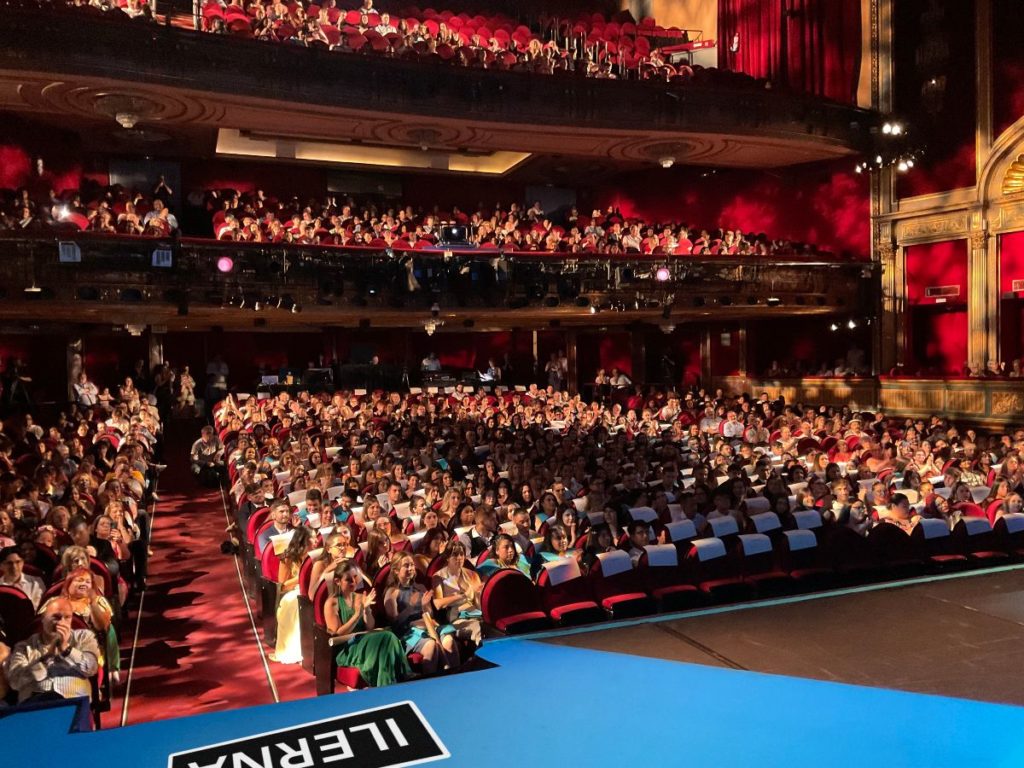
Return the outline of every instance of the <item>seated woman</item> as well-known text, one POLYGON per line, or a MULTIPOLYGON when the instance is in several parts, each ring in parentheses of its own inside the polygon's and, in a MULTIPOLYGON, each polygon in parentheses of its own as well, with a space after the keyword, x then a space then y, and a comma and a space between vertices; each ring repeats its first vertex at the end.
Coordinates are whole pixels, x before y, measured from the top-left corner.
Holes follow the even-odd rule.
POLYGON ((888 513, 882 518, 883 522, 895 525, 909 535, 920 519, 919 515, 914 513, 906 496, 900 493, 895 493, 889 503, 888 513))
POLYGON ((528 577, 531 575, 531 567, 529 561, 518 550, 514 538, 506 533, 500 533, 493 539, 489 557, 477 567, 478 574, 485 579, 496 571, 506 569, 514 569, 518 570, 528 577))
POLYGON ((480 597, 482 590, 482 583, 476 572, 466 567, 466 548, 460 541, 450 541, 444 551, 444 564, 433 577, 434 603, 437 610, 446 612, 448 622, 455 627, 457 638, 479 645, 482 641, 480 597))
POLYGON ((327 629, 333 637, 348 638, 336 656, 338 667, 357 667, 364 681, 372 687, 387 686, 410 676, 411 672, 401 641, 392 631, 376 630, 372 608, 376 599, 375 590, 362 593, 356 591, 361 581, 359 569, 354 560, 347 559, 340 562, 332 574, 333 590, 324 607, 327 629))
POLYGON ((92 572, 86 567, 73 569, 65 579, 60 595, 71 602, 74 613, 83 619, 88 626, 94 631, 103 653, 99 662, 107 671, 115 682, 119 681, 120 661, 120 654, 117 634, 112 622, 113 612, 111 605, 94 584, 92 572))
POLYGON ((455 628, 450 625, 438 625, 432 615, 433 601, 424 587, 416 582, 416 568, 413 556, 406 551, 397 554, 393 562, 388 587, 384 599, 384 606, 393 630, 403 643, 406 653, 416 652, 423 656, 423 674, 432 674, 441 666, 445 669, 456 668, 459 663, 459 654, 455 639, 455 628))
POLYGON ((301 663, 302 659, 298 606, 299 590, 298 586, 301 564, 307 555, 312 539, 311 530, 304 525, 293 529, 293 533, 279 564, 278 579, 281 597, 277 609, 277 634, 275 650, 270 659, 283 664, 301 663))
POLYGON ((599 524, 589 529, 581 560, 581 565, 585 571, 589 570, 597 560, 599 554, 603 554, 614 550, 614 542, 611 530, 607 524, 599 524))
POLYGON ((364 562, 364 570, 369 579, 373 581, 381 569, 392 561, 392 549, 389 536, 383 532, 375 529, 368 532, 367 540, 366 556, 364 562))
POLYGON ((576 551, 571 549, 568 533, 562 525, 557 523, 549 526, 542 545, 538 550, 533 560, 532 567, 532 574, 535 579, 544 564, 558 559, 578 555, 576 551))
POLYGON ((403 533, 397 520, 389 516, 381 515, 375 522, 376 529, 388 536, 391 546, 392 552, 407 550, 411 550, 411 545, 407 536, 403 533))
POLYGON ((351 532, 348 527, 343 525, 338 527, 330 535, 325 543, 322 553, 313 564, 310 579, 308 596, 312 601, 321 582, 328 580, 336 568, 345 560, 355 560, 359 550, 351 545, 351 532))

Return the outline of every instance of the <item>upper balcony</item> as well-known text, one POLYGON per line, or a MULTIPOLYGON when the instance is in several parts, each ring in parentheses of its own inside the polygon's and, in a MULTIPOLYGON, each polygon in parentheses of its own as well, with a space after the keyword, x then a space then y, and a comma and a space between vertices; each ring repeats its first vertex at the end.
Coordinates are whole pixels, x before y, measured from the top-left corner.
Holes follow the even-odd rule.
POLYGON ((118 111, 133 113, 140 125, 160 131, 181 132, 215 146, 219 130, 240 130, 252 156, 304 159, 311 146, 354 145, 425 148, 478 157, 504 153, 576 155, 630 163, 654 163, 669 158, 678 163, 730 167, 773 167, 852 155, 867 148, 879 118, 871 112, 809 96, 767 88, 748 77, 710 71, 687 82, 594 79, 561 72, 551 75, 456 66, 433 57, 403 57, 302 47, 204 33, 136 20, 115 19, 71 8, 44 10, 15 3, 5 9, 0 34, 0 108, 85 125, 111 123, 118 111))

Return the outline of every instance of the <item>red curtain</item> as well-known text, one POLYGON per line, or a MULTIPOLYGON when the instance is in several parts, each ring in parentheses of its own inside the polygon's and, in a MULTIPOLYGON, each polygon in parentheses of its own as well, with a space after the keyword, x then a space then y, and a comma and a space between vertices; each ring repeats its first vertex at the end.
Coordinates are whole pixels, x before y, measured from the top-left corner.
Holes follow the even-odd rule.
POLYGON ((861 56, 861 13, 859 0, 720 0, 718 21, 719 67, 769 79, 797 90, 847 103, 855 103, 861 56), (739 49, 731 51, 735 39, 739 49))

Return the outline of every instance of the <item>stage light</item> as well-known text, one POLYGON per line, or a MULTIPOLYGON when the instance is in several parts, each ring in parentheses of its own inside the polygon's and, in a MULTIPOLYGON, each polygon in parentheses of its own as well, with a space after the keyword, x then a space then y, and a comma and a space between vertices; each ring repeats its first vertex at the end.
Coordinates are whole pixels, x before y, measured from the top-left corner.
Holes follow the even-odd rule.
POLYGON ((896 167, 899 172, 906 172, 909 167, 906 161, 900 160, 896 167))
POLYGON ((882 126, 882 132, 885 134, 891 134, 893 131, 893 127, 891 123, 887 122, 882 126))
POLYGON ((847 324, 847 328, 851 330, 856 329, 857 325, 856 321, 852 319, 850 319, 847 324))
POLYGON ((668 267, 663 266, 658 268, 655 273, 655 279, 659 282, 667 282, 671 277, 671 273, 668 267))
POLYGON ((830 331, 835 332, 839 331, 839 326, 834 321, 829 327, 830 331))
POLYGON ((901 123, 893 123, 891 126, 891 131, 892 135, 896 136, 901 134, 903 129, 901 123))
POLYGON ((782 302, 780 298, 773 296, 766 298, 766 304, 770 307, 775 307, 779 306, 782 302))
POLYGON ((222 256, 217 261, 217 267, 220 272, 225 273, 232 272, 234 265, 233 259, 227 256, 222 256))
POLYGON ((659 159, 659 163, 662 168, 667 169, 671 168, 675 162, 675 158, 671 156, 666 156, 659 159))

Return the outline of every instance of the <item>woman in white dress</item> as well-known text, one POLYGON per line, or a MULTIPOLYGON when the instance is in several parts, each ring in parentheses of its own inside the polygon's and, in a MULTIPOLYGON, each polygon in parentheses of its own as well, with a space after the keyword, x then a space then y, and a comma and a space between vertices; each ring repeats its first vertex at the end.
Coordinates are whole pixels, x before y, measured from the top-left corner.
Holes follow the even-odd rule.
POLYGON ((299 570, 313 540, 310 529, 303 526, 294 529, 287 547, 280 560, 278 580, 281 595, 277 610, 277 634, 275 651, 270 659, 285 664, 301 663, 302 659, 298 605, 299 587, 299 570))

